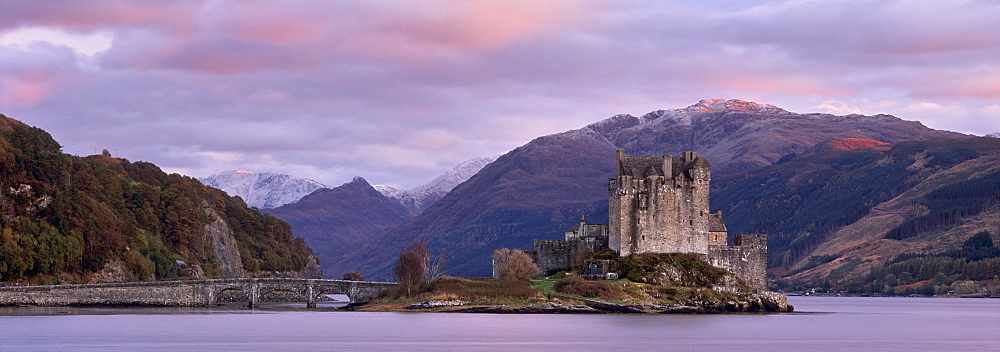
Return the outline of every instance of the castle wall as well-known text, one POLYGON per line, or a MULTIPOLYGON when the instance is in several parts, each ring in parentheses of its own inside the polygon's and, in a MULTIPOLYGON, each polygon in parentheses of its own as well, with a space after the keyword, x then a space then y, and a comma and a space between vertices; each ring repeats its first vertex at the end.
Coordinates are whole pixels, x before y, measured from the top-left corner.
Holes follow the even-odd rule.
POLYGON ((734 238, 734 246, 710 246, 707 257, 709 264, 724 269, 733 273, 753 288, 767 290, 766 266, 767 260, 767 250, 766 235, 760 234, 736 234, 734 238))
POLYGON ((607 237, 585 237, 570 241, 562 240, 534 240, 535 262, 541 272, 546 272, 552 270, 561 270, 571 268, 578 259, 588 259, 591 254, 598 252, 607 248, 607 237))

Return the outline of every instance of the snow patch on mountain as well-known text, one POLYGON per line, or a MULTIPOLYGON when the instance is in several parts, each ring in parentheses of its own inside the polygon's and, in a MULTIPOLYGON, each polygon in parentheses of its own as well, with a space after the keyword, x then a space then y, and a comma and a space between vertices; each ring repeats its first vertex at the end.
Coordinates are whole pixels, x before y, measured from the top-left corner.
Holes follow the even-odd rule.
POLYGON ((248 206, 264 209, 268 209, 295 202, 318 189, 326 187, 322 184, 310 179, 285 174, 265 173, 256 173, 245 170, 234 170, 216 174, 199 179, 203 184, 223 190, 231 196, 240 196, 248 206))
POLYGON ((769 104, 762 104, 735 99, 726 100, 720 99, 709 99, 702 100, 697 103, 680 110, 693 112, 698 111, 714 112, 721 111, 730 111, 753 112, 777 114, 790 112, 776 106, 769 104))
POLYGON ((646 125, 653 124, 664 126, 676 125, 683 126, 691 126, 696 118, 707 112, 739 112, 774 115, 792 114, 791 112, 770 104, 762 104, 735 99, 726 100, 720 99, 706 99, 682 109, 659 110, 653 111, 639 117, 627 114, 616 115, 589 125, 586 127, 599 132, 605 132, 633 128, 641 128, 646 125))
POLYGON ((399 200, 403 205, 412 211, 415 216, 443 197, 455 187, 469 179, 490 163, 497 160, 498 156, 475 158, 461 163, 428 183, 408 189, 401 190, 387 185, 373 185, 372 187, 387 197, 399 200))

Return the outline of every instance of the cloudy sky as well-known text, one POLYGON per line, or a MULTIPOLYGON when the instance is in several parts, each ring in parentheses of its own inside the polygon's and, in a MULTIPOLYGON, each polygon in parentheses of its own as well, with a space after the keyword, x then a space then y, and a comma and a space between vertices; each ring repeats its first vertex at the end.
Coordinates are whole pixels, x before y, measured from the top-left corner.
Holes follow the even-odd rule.
POLYGON ((568 1, 75 1, 0 1, 0 113, 49 131, 71 154, 88 155, 106 148, 121 157, 154 162, 166 171, 201 177, 231 169, 296 174, 336 187, 359 174, 374 183, 406 187, 420 185, 468 158, 500 154, 542 135, 574 129, 619 113, 641 114, 658 109, 684 108, 706 98, 739 99, 771 104, 796 112, 887 113, 936 128, 980 135, 1000 131, 1000 3, 993 1, 568 1))

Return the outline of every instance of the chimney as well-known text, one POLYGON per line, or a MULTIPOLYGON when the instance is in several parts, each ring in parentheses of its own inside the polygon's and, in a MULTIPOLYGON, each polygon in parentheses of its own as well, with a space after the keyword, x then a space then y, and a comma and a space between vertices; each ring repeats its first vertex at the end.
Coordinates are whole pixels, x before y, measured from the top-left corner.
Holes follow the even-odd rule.
POLYGON ((624 158, 624 149, 620 148, 618 149, 617 150, 617 162, 616 160, 617 168, 617 176, 619 176, 623 175, 623 167, 622 163, 624 158))
POLYGON ((685 151, 684 154, 685 163, 689 163, 693 161, 697 158, 697 152, 695 151, 685 151))
POLYGON ((672 172, 673 157, 669 155, 664 155, 663 158, 663 165, 662 170, 664 174, 665 180, 669 180, 673 179, 672 172))

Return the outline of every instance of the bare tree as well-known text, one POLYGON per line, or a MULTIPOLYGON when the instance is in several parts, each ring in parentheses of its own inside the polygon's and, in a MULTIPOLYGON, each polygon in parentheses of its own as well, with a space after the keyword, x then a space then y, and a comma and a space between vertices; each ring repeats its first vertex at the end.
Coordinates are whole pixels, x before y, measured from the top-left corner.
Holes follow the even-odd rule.
POLYGON ((538 275, 539 269, 532 259, 522 250, 504 248, 494 251, 493 257, 499 278, 507 280, 526 280, 538 275))
POLYGON ((396 280, 407 289, 407 295, 412 294, 413 289, 430 282, 434 279, 443 275, 445 266, 445 257, 443 251, 436 256, 432 256, 424 243, 418 241, 414 241, 405 249, 400 253, 396 265, 393 270, 393 275, 396 280))
POLYGON ((446 257, 443 249, 437 255, 428 257, 426 261, 426 266, 425 281, 428 283, 444 275, 446 262, 446 257))

